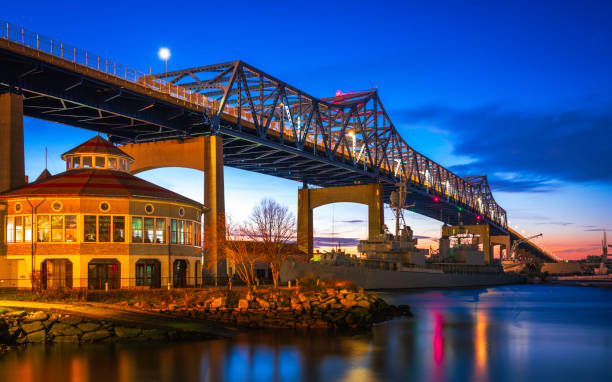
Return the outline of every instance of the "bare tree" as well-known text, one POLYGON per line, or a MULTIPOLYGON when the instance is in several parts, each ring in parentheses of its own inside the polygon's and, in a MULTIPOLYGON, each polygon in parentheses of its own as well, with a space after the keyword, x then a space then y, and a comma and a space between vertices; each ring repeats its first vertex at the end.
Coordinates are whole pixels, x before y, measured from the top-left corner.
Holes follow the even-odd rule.
POLYGON ((258 206, 253 209, 248 222, 245 228, 245 234, 252 240, 260 243, 264 258, 269 263, 273 278, 274 288, 278 287, 278 282, 281 268, 289 253, 288 243, 294 239, 296 231, 296 223, 293 214, 285 207, 270 199, 263 199, 258 206))
POLYGON ((240 278, 247 286, 250 291, 255 286, 255 263, 263 258, 261 254, 249 239, 245 225, 235 223, 230 217, 226 221, 226 239, 224 245, 224 255, 229 265, 233 268, 240 278))

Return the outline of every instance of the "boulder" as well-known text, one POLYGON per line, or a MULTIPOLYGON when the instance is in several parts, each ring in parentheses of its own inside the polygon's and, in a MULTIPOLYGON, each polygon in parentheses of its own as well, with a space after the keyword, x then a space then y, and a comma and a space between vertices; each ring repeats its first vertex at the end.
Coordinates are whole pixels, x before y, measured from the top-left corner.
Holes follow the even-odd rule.
POLYGON ((74 326, 65 324, 61 322, 58 322, 53 325, 49 331, 49 335, 50 334, 54 336, 63 336, 78 335, 82 334, 82 331, 78 328, 74 326))
POLYGON ((83 319, 82 317, 68 315, 61 318, 61 322, 65 324, 72 325, 76 325, 84 320, 83 319))
POLYGON ((91 332, 97 330, 99 327, 100 329, 100 324, 97 322, 92 322, 94 321, 90 322, 84 322, 77 324, 77 326, 81 331, 86 332, 91 332))
POLYGON ((21 327, 27 334, 35 332, 42 330, 44 330, 44 326, 42 322, 40 321, 31 321, 33 322, 21 323, 21 327))
POLYGON ((80 340, 83 342, 93 342, 100 341, 111 336, 112 336, 112 334, 109 330, 105 329, 101 329, 93 332, 84 333, 80 340))
POLYGON ((120 338, 126 338, 135 337, 141 334, 141 329, 137 328, 132 328, 119 326, 115 326, 114 329, 115 335, 120 338))
POLYGON ((245 310, 249 308, 249 303, 247 299, 240 299, 238 302, 238 309, 243 309, 245 310))
POLYGON ((76 335, 65 335, 67 336, 62 335, 60 336, 58 336, 54 337, 53 342, 60 343, 79 343, 79 337, 76 335))
POLYGON ((37 311, 27 315, 23 318, 23 322, 42 321, 47 320, 48 316, 49 315, 45 312, 41 311, 37 311))
POLYGON ((146 337, 151 340, 165 340, 167 337, 167 332, 161 329, 143 329, 142 334, 146 337))
POLYGON ((358 301, 357 301, 356 305, 365 309, 370 309, 370 307, 371 305, 369 301, 365 300, 360 300, 358 301))
POLYGON ((262 308, 268 310, 266 309, 270 309, 270 303, 267 301, 263 299, 258 297, 256 300, 257 304, 262 308))
POLYGON ((28 343, 42 343, 46 342, 46 334, 44 330, 39 330, 39 331, 28 333, 26 337, 28 343))
POLYGON ((211 308, 216 308, 225 307, 227 303, 227 299, 224 297, 217 297, 219 298, 214 298, 211 304, 211 308))

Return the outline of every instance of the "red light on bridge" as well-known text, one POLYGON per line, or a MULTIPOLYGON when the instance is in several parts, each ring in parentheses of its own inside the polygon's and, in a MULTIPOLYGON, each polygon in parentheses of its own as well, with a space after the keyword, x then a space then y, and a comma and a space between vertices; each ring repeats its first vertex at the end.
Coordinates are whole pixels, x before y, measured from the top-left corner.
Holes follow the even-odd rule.
POLYGON ((479 215, 477 215, 476 218, 479 222, 481 220, 481 216, 479 215))
POLYGON ((337 90, 336 93, 336 97, 343 95, 342 91, 341 90, 337 90))
POLYGON ((439 198, 438 196, 434 196, 433 199, 433 201, 437 203, 440 199, 439 198))

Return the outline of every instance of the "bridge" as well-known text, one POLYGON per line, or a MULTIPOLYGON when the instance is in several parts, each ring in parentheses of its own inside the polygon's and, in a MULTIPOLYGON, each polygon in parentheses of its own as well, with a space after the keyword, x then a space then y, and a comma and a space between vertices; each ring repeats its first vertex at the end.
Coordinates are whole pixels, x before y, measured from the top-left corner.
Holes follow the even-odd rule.
MULTIPOLYGON (((158 74, 144 73, 109 59, 35 33, 0 20, 0 93, 18 94, 23 115, 107 134, 110 140, 119 144, 143 144, 170 141, 186 142, 213 136, 222 158, 209 158, 213 163, 280 177, 319 187, 380 184, 385 203, 398 183, 406 183, 413 211, 449 224, 488 224, 493 235, 508 235, 514 241, 522 236, 508 228, 506 212, 494 199, 486 177, 461 177, 411 148, 396 130, 375 89, 351 93, 340 93, 328 98, 317 98, 242 61, 235 61, 158 74)), ((2 170, 9 174, 24 168, 7 145, 12 154, 3 157, 2 170)), ((528 241, 523 246, 537 257, 550 260, 552 256, 528 241)), ((223 212, 222 186, 221 196, 211 199, 213 211, 223 212)), ((7 189, 19 182, 6 177, 0 189, 7 189)), ((19 146, 19 134, 8 135, 3 132, 4 141, 13 140, 19 146)), ((0 112, 13 113, 12 109, 0 112)))

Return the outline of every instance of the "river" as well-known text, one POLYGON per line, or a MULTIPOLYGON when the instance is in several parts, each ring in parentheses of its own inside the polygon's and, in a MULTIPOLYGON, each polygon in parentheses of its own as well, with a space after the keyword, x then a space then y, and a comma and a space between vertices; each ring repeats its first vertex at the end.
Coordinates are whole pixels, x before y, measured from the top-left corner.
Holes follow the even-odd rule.
POLYGON ((328 332, 302 334, 289 331, 259 331, 242 334, 233 339, 180 343, 74 345, 32 346, 19 351, 10 352, 0 359, 0 381, 30 382, 53 381, 73 382, 90 381, 146 382, 161 381, 395 381, 612 381, 612 289, 542 285, 522 285, 479 289, 439 290, 381 294, 390 303, 411 305, 415 316, 409 319, 398 319, 378 325, 369 333, 333 335, 328 332))

